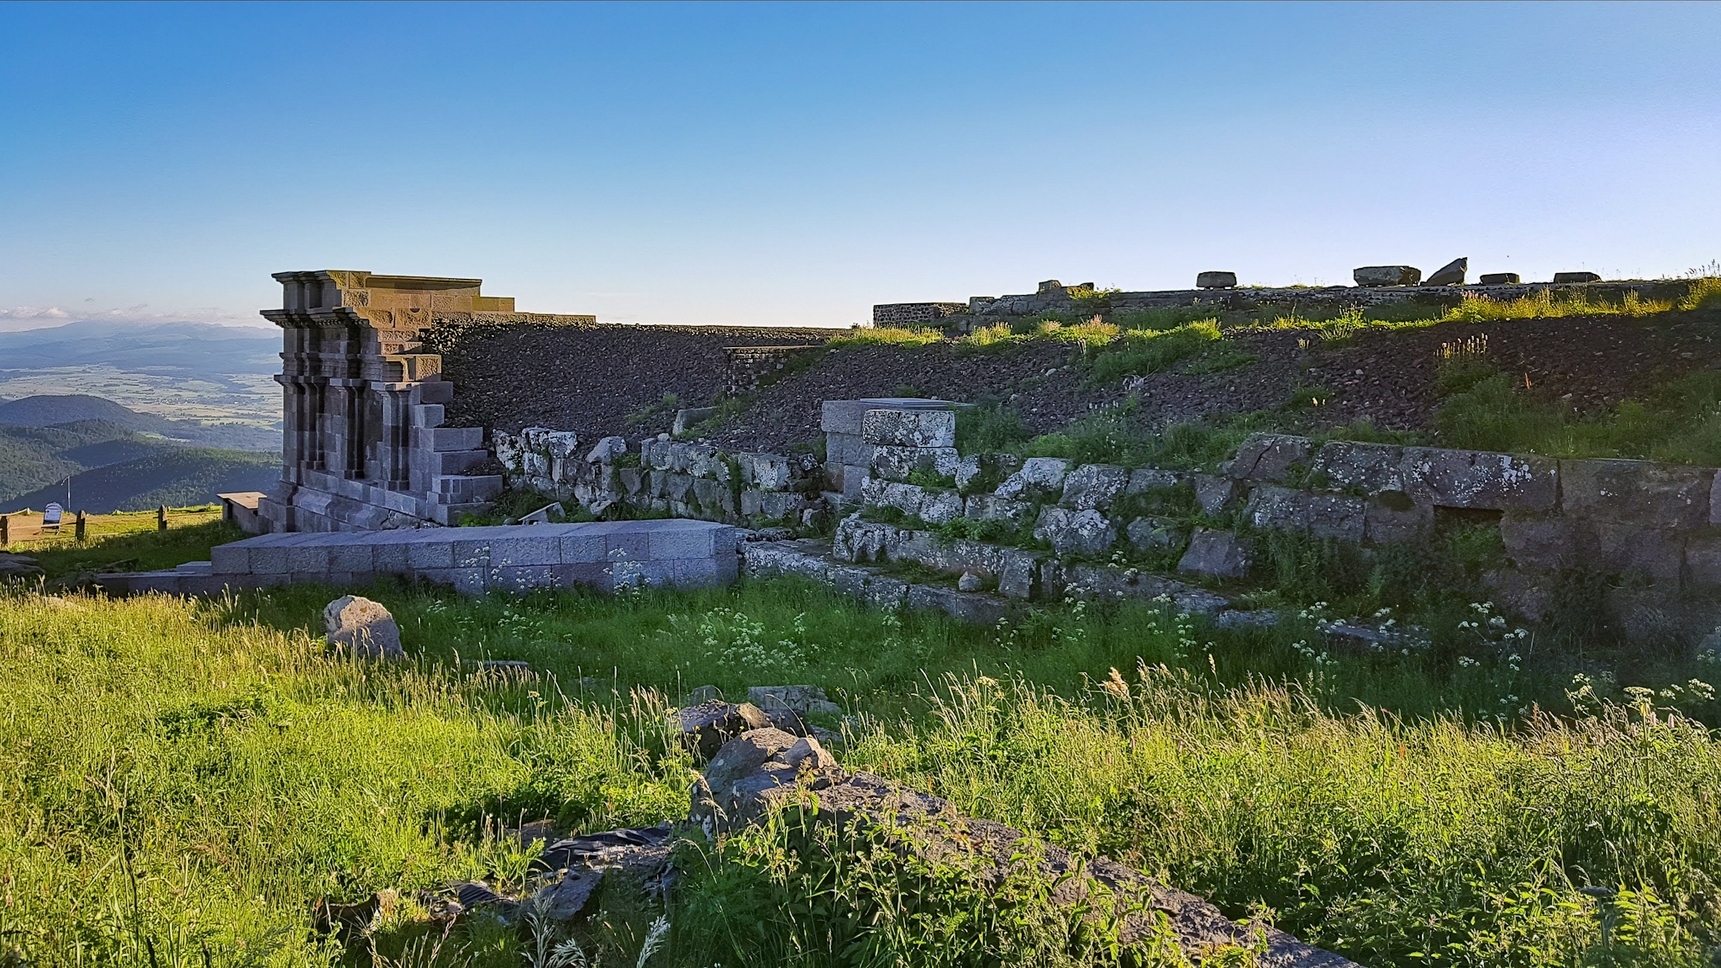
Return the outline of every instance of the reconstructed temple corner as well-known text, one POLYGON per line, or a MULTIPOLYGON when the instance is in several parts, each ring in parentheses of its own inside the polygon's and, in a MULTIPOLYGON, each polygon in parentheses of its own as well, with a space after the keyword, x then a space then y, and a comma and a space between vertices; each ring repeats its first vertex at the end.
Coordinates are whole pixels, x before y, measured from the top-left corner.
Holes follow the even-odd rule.
MULTIPOLYGON (((454 385, 441 377, 441 356, 425 351, 424 336, 433 326, 504 320, 514 313, 514 298, 482 295, 478 279, 383 275, 349 269, 275 273, 284 290, 282 308, 263 310, 262 315, 283 329, 282 373, 277 377, 284 394, 283 478, 260 504, 259 514, 269 531, 365 530, 456 523, 461 513, 481 507, 502 491, 502 476, 488 472, 491 461, 482 428, 444 427, 444 405, 452 400, 454 385)), ((568 323, 590 323, 593 316, 564 317, 568 323)))

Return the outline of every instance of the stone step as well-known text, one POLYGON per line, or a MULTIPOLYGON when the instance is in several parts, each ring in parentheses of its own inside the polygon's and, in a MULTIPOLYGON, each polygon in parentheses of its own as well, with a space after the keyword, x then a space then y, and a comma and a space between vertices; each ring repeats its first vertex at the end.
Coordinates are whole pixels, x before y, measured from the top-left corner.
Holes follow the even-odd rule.
POLYGON ((355 532, 307 532, 268 534, 212 548, 210 562, 193 562, 172 570, 105 576, 103 585, 116 594, 156 591, 199 595, 230 587, 270 587, 292 583, 365 584, 389 575, 452 586, 463 593, 581 587, 610 591, 621 587, 692 588, 728 585, 739 573, 739 529, 718 523, 683 519, 355 532))

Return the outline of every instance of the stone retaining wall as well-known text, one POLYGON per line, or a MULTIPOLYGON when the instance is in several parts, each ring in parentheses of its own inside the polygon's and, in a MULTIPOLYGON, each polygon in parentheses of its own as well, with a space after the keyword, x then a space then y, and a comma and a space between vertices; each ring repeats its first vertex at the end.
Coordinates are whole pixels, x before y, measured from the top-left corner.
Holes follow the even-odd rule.
POLYGON ((495 455, 512 487, 532 489, 564 501, 573 501, 595 514, 618 504, 638 512, 667 513, 676 517, 755 525, 810 525, 825 508, 821 495, 826 479, 815 457, 722 451, 712 446, 660 437, 643 440, 632 451, 621 437, 606 437, 587 449, 572 432, 528 427, 519 434, 494 433, 495 455))
MULTIPOLYGON (((1356 287, 1352 286, 1172 290, 1110 293, 1104 297, 1104 308, 1111 313, 1209 304, 1219 309, 1248 309, 1260 307, 1279 307, 1304 309, 1366 307, 1414 301, 1436 306, 1457 306, 1465 296, 1482 296, 1496 300, 1513 300, 1549 291, 1557 298, 1581 296, 1593 299, 1619 300, 1630 292, 1646 299, 1676 299, 1686 294, 1683 281, 1623 281, 1588 283, 1531 283, 1500 285, 1356 287)), ((1045 312, 1094 312, 1097 304, 1089 299, 1076 299, 1070 294, 1081 288, 1044 284, 1037 293, 993 297, 976 295, 968 300, 967 315, 982 317, 1029 316, 1045 312)))
POLYGON ((1498 602, 1530 621, 1547 619, 1557 583, 1577 572, 1601 579, 1612 616, 1633 637, 1692 637, 1709 632, 1721 615, 1721 482, 1716 469, 1627 460, 1569 459, 1339 441, 1318 445, 1307 438, 1263 433, 1247 440, 1222 474, 1070 463, 1056 458, 957 457, 952 449, 875 446, 858 513, 842 520, 833 545, 833 557, 848 562, 909 561, 941 572, 970 575, 978 586, 1018 600, 1056 599, 1088 588, 1117 597, 1151 597, 1169 592, 1147 573, 1164 567, 1204 579, 1245 578, 1254 564, 1253 532, 1290 530, 1367 548, 1433 540, 1442 522, 1498 529, 1505 555, 1488 580, 1498 602), (983 530, 1000 536, 986 542, 951 536, 983 530))
POLYGON ((968 304, 963 302, 919 302, 917 303, 875 304, 872 308, 871 324, 876 327, 895 326, 908 326, 933 322, 948 316, 964 313, 969 309, 968 304))

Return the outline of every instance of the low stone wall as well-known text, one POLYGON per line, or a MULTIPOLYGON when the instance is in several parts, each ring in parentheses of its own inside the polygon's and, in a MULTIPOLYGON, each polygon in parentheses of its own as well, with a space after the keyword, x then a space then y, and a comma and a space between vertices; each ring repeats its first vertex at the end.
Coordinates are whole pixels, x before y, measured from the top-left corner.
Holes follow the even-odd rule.
POLYGON ((212 594, 227 588, 271 587, 295 583, 318 583, 339 586, 366 584, 385 576, 398 576, 449 586, 466 595, 496 590, 523 593, 534 589, 586 587, 608 592, 623 587, 706 587, 731 583, 739 572, 737 528, 703 521, 659 520, 503 527, 435 528, 373 532, 270 534, 213 547, 210 560, 167 571, 103 576, 103 588, 115 594, 157 591, 181 594, 212 594))
MULTIPOLYGON (((1531 283, 1500 285, 1369 287, 1349 286, 1172 290, 1110 293, 1103 298, 1104 308, 1111 313, 1209 304, 1217 309, 1246 309, 1268 307, 1308 309, 1366 307, 1414 301, 1436 306, 1457 306, 1465 296, 1482 296, 1496 300, 1514 300, 1550 290, 1556 298, 1582 296, 1593 299, 1619 300, 1630 292, 1646 299, 1677 299, 1685 294, 1685 283, 1664 280, 1584 283, 1531 283)), ((977 296, 970 298, 966 314, 981 317, 1031 316, 1039 313, 1096 311, 1100 303, 1072 296, 1078 287, 1044 286, 1036 293, 995 297, 977 296)))
POLYGON ((1299 436, 1261 435, 1246 442, 1231 465, 1231 475, 1252 492, 1244 517, 1254 528, 1295 530, 1367 545, 1420 540, 1431 534, 1442 512, 1458 512, 1469 522, 1498 527, 1508 567, 1490 577, 1500 599, 1531 620, 1546 617, 1558 573, 1583 571, 1606 581, 1608 605, 1626 632, 1640 638, 1697 636, 1714 628, 1721 598, 1721 497, 1717 469, 1619 459, 1560 459, 1481 452, 1334 441, 1318 447, 1299 436))
POLYGON ((862 509, 839 524, 832 555, 847 562, 905 560, 951 574, 972 574, 980 587, 1020 600, 1056 599, 1087 588, 1118 597, 1149 597, 1170 592, 1145 573, 1157 566, 1200 578, 1230 579, 1248 576, 1254 560, 1251 532, 1294 531, 1367 548, 1431 540, 1442 522, 1497 528, 1505 555, 1487 579, 1499 603, 1532 622, 1548 619, 1555 586, 1577 571, 1602 580, 1609 610, 1632 638, 1702 636, 1721 618, 1721 487, 1718 470, 1633 460, 1557 459, 1499 453, 1336 441, 1318 445, 1307 438, 1263 433, 1247 440, 1222 474, 1070 463, 1056 458, 967 457, 923 447, 917 461, 878 446, 862 489, 862 509), (942 484, 910 483, 915 472, 931 465, 948 476, 942 484), (982 542, 951 535, 987 531, 1000 537, 982 542), (1236 521, 1234 530, 1200 525, 1217 520, 1236 521))
POLYGON ((755 525, 812 525, 825 507, 820 495, 826 480, 814 456, 727 452, 707 445, 658 437, 642 440, 633 451, 621 437, 605 437, 587 449, 572 432, 528 427, 519 434, 495 433, 495 454, 511 486, 532 489, 600 514, 617 504, 639 512, 667 513, 676 517, 755 525))
POLYGON ((965 313, 969 304, 961 302, 919 302, 917 303, 875 304, 872 308, 872 325, 876 327, 895 326, 907 326, 932 322, 954 315, 965 313))

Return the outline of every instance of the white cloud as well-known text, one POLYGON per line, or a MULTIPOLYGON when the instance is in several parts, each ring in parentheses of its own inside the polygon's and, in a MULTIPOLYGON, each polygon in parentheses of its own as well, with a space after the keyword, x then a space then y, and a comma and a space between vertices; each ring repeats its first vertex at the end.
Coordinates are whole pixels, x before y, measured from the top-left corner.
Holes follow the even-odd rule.
POLYGON ((269 329, 269 324, 254 313, 238 313, 218 307, 198 307, 150 312, 148 303, 140 303, 129 307, 102 310, 93 308, 66 309, 58 306, 0 308, 0 332, 12 332, 61 326, 71 322, 93 321, 147 324, 187 322, 269 329))

